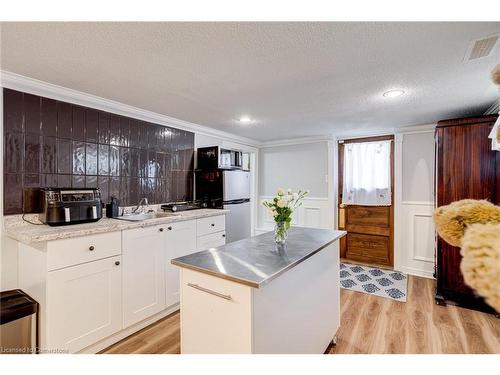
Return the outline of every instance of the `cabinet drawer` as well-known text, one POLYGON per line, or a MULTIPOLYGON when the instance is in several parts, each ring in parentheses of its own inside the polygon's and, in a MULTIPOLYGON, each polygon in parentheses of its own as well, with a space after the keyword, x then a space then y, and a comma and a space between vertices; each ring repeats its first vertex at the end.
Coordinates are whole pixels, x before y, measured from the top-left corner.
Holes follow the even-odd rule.
POLYGON ((186 220, 188 221, 183 221, 166 224, 162 225, 168 233, 175 232, 184 231, 188 232, 194 236, 196 236, 195 231, 196 233, 196 221, 194 220, 186 220))
POLYGON ((201 236, 212 233, 219 232, 225 230, 225 215, 216 216, 198 219, 197 222, 197 236, 201 236))
POLYGON ((197 249, 198 251, 202 251, 207 249, 216 247, 224 245, 226 242, 226 238, 225 231, 220 231, 222 232, 218 232, 197 237, 197 249))
POLYGON ((68 239, 63 239, 49 242, 47 246, 47 259, 48 271, 62 268, 121 254, 121 231, 113 232, 68 239))

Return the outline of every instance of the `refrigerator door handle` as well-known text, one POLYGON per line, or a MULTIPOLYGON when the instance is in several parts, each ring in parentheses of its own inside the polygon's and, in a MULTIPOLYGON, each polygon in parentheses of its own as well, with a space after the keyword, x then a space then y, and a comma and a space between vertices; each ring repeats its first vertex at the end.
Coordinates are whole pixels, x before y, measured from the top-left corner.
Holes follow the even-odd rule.
POLYGON ((238 199, 234 200, 224 201, 223 204, 227 205, 236 204, 240 204, 250 202, 250 199, 248 198, 244 198, 246 199, 238 199))

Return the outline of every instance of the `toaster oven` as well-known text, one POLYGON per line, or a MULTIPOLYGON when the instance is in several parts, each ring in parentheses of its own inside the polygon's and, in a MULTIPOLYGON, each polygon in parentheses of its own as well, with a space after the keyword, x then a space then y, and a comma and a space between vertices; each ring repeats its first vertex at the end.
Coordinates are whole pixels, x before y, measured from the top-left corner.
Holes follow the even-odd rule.
POLYGON ((52 226, 73 224, 97 221, 102 218, 102 204, 100 191, 98 188, 84 189, 56 188, 46 188, 42 190, 42 211, 39 215, 40 221, 52 226))

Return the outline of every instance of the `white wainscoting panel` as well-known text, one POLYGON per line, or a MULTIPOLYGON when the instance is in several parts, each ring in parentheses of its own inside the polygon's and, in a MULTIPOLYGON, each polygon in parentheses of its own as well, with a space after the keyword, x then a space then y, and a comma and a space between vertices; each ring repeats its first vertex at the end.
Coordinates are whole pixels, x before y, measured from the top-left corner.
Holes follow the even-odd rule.
POLYGON ((304 226, 309 227, 317 228, 321 227, 321 211, 319 207, 305 207, 303 208, 304 220, 304 226))
POLYGON ((400 271, 419 276, 432 278, 434 271, 434 252, 435 232, 432 214, 434 210, 433 204, 426 205, 409 203, 402 201, 400 209, 402 215, 399 222, 401 234, 397 243, 398 248, 396 269, 400 271))
POLYGON ((411 228, 410 236, 413 246, 412 259, 420 261, 433 262, 434 230, 434 226, 431 214, 413 213, 413 224, 411 228))
POLYGON ((434 210, 434 188, 432 184, 434 152, 433 126, 427 128, 417 129, 400 133, 395 135, 395 192, 394 268, 399 271, 418 276, 433 278, 434 271, 435 231, 432 215, 434 210))
MULTIPOLYGON (((309 197, 304 199, 302 205, 292 214, 292 225, 298 226, 330 229, 334 229, 334 209, 328 198, 321 198, 309 197)), ((258 221, 258 227, 256 230, 256 234, 260 234, 274 229, 274 221, 267 208, 262 205, 262 202, 270 200, 274 197, 268 196, 259 196, 258 221)))

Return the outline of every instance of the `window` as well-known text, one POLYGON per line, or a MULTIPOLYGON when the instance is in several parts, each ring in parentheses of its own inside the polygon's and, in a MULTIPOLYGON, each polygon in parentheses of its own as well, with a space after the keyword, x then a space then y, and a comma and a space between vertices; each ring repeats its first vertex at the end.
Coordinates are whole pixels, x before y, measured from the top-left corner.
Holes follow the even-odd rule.
POLYGON ((342 204, 353 205, 391 206, 391 168, 390 164, 391 154, 391 140, 387 141, 352 143, 344 144, 343 186, 342 199, 342 204))

